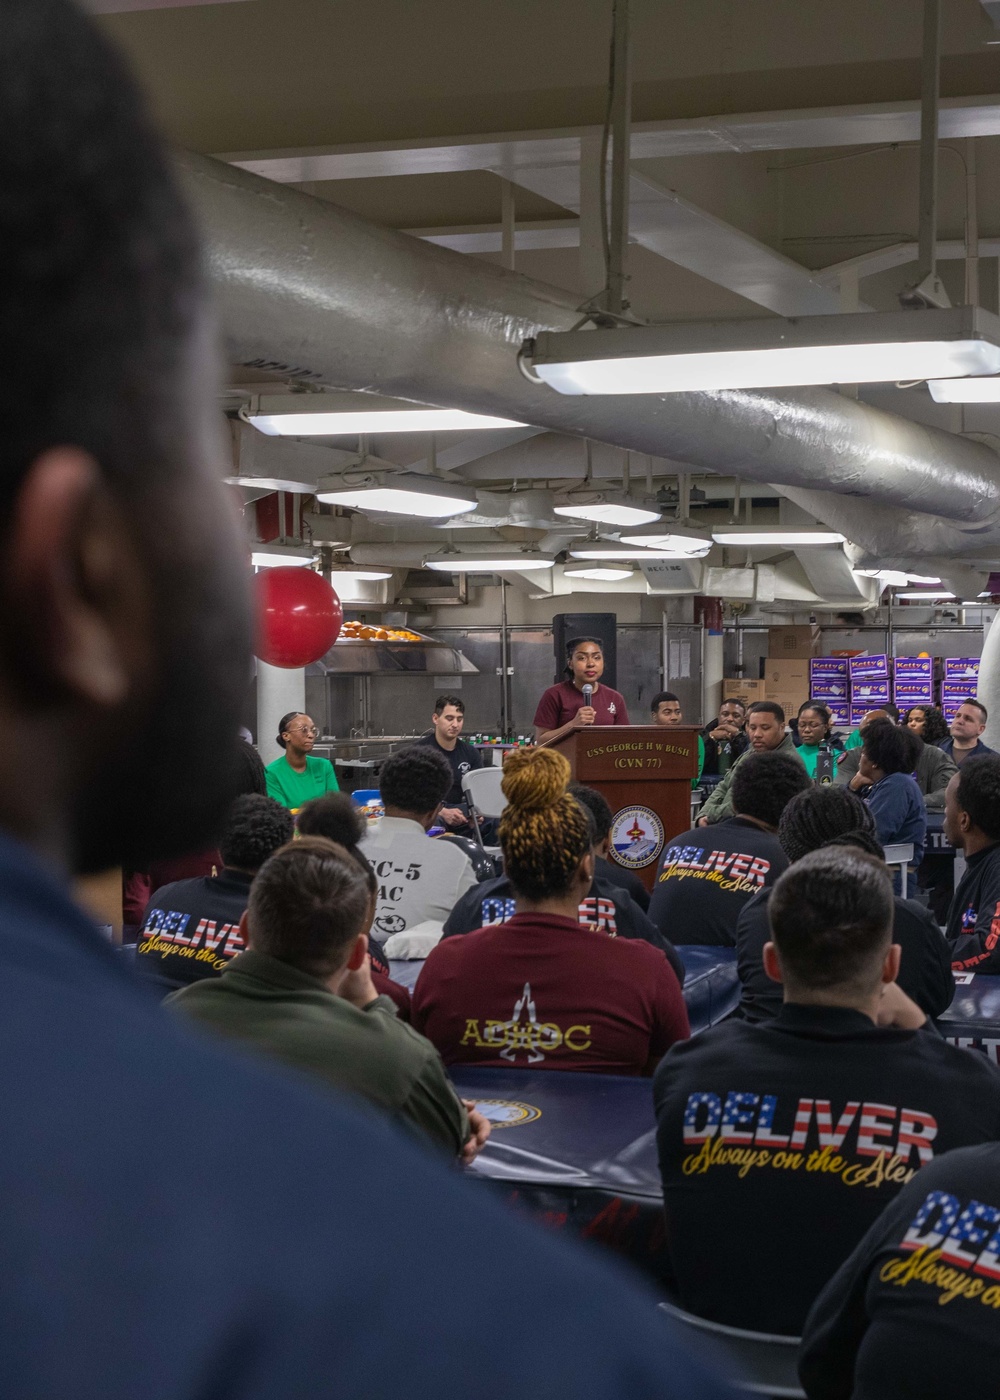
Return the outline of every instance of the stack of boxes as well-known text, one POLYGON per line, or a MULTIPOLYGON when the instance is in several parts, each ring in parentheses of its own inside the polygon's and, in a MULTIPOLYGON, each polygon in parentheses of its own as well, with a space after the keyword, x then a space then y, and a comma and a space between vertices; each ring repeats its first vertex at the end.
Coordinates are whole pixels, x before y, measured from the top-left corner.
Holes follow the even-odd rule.
POLYGON ((929 657, 897 657, 894 662, 894 681, 893 696, 894 702, 902 715, 911 707, 921 705, 931 705, 934 701, 934 688, 933 659, 929 657))
POLYGON ((979 658, 945 658, 943 665, 943 677, 941 685, 941 707, 946 722, 950 725, 962 702, 970 697, 975 697, 978 683, 979 658))
POLYGON ((859 725, 865 713, 890 702, 889 657, 885 654, 865 655, 849 657, 850 699, 850 710, 849 721, 852 728, 859 725))
POLYGON ((813 657, 810 662, 809 694, 811 699, 821 702, 830 710, 835 728, 847 727, 850 722, 850 686, 848 662, 847 657, 813 657))

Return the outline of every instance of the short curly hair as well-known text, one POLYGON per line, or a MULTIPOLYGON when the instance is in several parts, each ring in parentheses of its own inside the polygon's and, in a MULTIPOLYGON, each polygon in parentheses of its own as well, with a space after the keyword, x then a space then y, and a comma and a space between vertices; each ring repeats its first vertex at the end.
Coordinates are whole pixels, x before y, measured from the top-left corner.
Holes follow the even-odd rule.
POLYGON ((290 812, 270 797, 253 793, 239 796, 231 805, 225 832, 220 843, 220 853, 225 866, 256 872, 272 853, 292 839, 294 822, 290 812))
POLYGON ((613 819, 612 809, 601 792, 591 787, 575 782, 569 785, 568 791, 587 812, 592 822, 592 844, 599 845, 609 836, 613 819))
POLYGON ((776 829, 789 800, 812 785, 801 758, 790 754, 776 751, 758 753, 751 751, 736 766, 733 775, 731 793, 735 814, 754 818, 776 829))
POLYGON ((440 806, 452 785, 454 778, 450 764, 443 755, 425 745, 411 745, 390 756, 384 763, 379 774, 379 788, 383 804, 421 817, 440 806))
POLYGON ((306 802, 299 811, 296 821, 296 830, 300 836, 317 836, 326 838, 347 851, 366 873, 371 890, 378 888, 373 868, 359 846, 367 831, 367 820, 347 793, 329 793, 306 802))
POLYGON ((916 712, 921 712, 924 716, 924 724, 923 731, 920 736, 925 744, 934 745, 949 737, 949 729, 940 708, 929 704, 913 706, 907 711, 903 723, 908 724, 911 716, 916 712))
POLYGON ((871 722, 864 731, 863 752, 872 764, 888 775, 900 772, 909 773, 913 771, 923 746, 921 740, 909 729, 897 727, 890 719, 879 719, 871 722))
POLYGON ((959 808, 966 813, 974 825, 992 840, 1000 840, 1000 755, 992 754, 967 758, 960 768, 956 798, 959 808))

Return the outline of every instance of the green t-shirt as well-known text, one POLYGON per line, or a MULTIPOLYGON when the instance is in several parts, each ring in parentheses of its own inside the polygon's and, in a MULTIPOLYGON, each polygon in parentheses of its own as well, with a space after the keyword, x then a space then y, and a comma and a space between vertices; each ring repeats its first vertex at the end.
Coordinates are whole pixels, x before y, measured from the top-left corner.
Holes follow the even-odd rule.
POLYGON ((844 744, 845 750, 849 750, 862 747, 864 742, 860 732, 860 728, 855 728, 849 735, 844 744))
POLYGON ((300 773, 295 771, 288 762, 284 754, 266 767, 267 794, 295 814, 307 801, 339 789, 335 770, 329 759, 306 756, 306 769, 300 773))

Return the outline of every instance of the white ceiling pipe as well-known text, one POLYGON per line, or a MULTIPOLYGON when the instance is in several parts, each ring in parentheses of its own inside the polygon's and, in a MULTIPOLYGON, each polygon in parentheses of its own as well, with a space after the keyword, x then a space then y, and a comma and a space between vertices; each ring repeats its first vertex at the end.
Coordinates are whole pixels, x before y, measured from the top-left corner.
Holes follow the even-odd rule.
POLYGON ((1000 554, 1000 521, 965 525, 924 513, 900 511, 875 501, 782 485, 779 489, 782 494, 827 526, 842 533, 856 548, 851 557, 855 567, 874 567, 940 574, 943 560, 961 558, 965 564, 982 563, 985 567, 1000 554))
POLYGON ((866 495, 875 501, 964 521, 990 521, 1000 506, 1000 464, 987 446, 906 421, 825 389, 589 398, 562 396, 525 380, 515 358, 524 340, 542 330, 567 330, 579 319, 574 299, 565 292, 375 225, 324 201, 207 158, 184 153, 179 159, 179 173, 206 235, 209 271, 231 355, 240 363, 316 379, 336 388, 376 391, 407 400, 489 413, 756 480, 866 495))

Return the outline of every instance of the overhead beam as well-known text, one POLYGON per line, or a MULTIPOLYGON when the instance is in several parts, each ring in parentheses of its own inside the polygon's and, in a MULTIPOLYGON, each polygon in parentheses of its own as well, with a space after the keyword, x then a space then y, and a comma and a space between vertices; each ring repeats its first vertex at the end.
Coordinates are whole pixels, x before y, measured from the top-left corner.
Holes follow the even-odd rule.
MULTIPOLYGON (((468 254, 501 253, 503 233, 501 224, 492 224, 415 228, 404 231, 427 242, 468 254)), ((578 248, 580 241, 580 226, 576 218, 524 222, 516 224, 514 231, 514 247, 516 252, 549 249, 578 248)))
MULTIPOLYGON (((525 168, 579 163, 582 139, 600 134, 600 127, 586 127, 384 142, 228 152, 217 158, 283 184, 488 169, 520 183, 517 173, 525 168)), ((916 142, 919 138, 920 108, 917 100, 632 123, 630 160, 660 159, 680 156, 916 142)), ((1000 96, 986 96, 941 99, 939 134, 941 140, 1000 134, 1000 96)))
MULTIPOLYGON (((814 271, 811 275, 819 282, 830 285, 836 285, 845 273, 865 277, 915 261, 918 256, 918 245, 915 241, 894 243, 868 253, 864 253, 814 271)), ((959 260, 966 258, 966 246, 963 239, 938 240, 936 247, 936 256, 939 261, 959 260)), ((1000 237, 979 237, 978 242, 978 257, 1000 257, 1000 237)))
MULTIPOLYGON (((814 278, 808 269, 645 176, 632 172, 629 184, 631 241, 781 316, 839 313, 839 292, 814 278)), ((532 167, 519 172, 519 183, 552 202, 580 212, 580 177, 578 165, 547 168, 532 167)))

